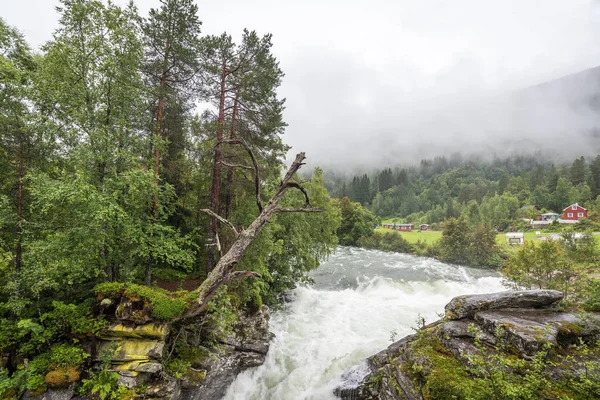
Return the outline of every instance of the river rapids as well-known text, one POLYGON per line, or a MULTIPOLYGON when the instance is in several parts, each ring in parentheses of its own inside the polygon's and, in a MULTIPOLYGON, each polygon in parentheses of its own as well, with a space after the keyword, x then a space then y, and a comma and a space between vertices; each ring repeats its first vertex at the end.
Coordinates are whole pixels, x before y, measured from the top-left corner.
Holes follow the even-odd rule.
POLYGON ((457 295, 495 292, 504 290, 501 276, 495 272, 445 264, 430 258, 345 247, 341 248, 310 275, 314 280, 314 285, 298 287, 290 293, 291 300, 283 309, 272 313, 270 327, 275 335, 265 362, 262 366, 243 372, 231 385, 224 400, 334 400, 333 389, 339 384, 342 373, 358 364, 367 357, 385 348, 393 342, 413 332, 419 318, 423 317, 428 323, 438 319, 449 300, 457 295))

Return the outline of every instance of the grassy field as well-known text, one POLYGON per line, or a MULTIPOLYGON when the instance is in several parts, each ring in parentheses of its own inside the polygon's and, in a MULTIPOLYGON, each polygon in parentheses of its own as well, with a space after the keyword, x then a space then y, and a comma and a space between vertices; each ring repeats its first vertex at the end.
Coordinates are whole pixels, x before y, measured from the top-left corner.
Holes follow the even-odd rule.
MULTIPOLYGON (((417 230, 410 232, 399 232, 404 239, 405 239, 410 243, 415 243, 420 240, 429 244, 439 241, 442 235, 442 231, 424 231, 422 232, 417 230)), ((534 232, 525 232, 524 235, 525 241, 529 241, 536 240, 537 237, 544 236, 548 232, 539 231, 542 232, 538 235, 534 232)), ((496 242, 498 245, 502 245, 506 244, 506 237, 504 233, 499 233, 496 237, 496 242)), ((380 228, 376 230, 382 232, 390 231, 392 229, 380 228)), ((595 235, 594 237, 597 243, 600 244, 600 235, 595 235)), ((392 223, 390 219, 389 223, 392 223)))
MULTIPOLYGON (((399 232, 404 239, 411 243, 415 243, 419 240, 428 244, 436 243, 440 239, 442 235, 442 231, 425 231, 421 232, 421 231, 416 230, 411 232, 399 232)), ((391 229, 379 228, 377 230, 383 233, 390 231, 392 231, 391 229)))

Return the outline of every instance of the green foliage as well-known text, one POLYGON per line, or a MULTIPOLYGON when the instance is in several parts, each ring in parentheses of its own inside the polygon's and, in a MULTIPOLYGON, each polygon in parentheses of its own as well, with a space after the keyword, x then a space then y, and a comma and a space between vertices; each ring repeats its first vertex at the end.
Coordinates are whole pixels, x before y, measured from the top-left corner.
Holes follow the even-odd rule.
POLYGON ((163 364, 167 373, 172 376, 176 378, 180 379, 185 376, 191 364, 189 361, 179 358, 172 358, 165 361, 163 364))
POLYGON ((411 253, 414 251, 414 246, 404 239, 400 233, 395 231, 391 231, 387 232, 375 232, 368 236, 362 236, 359 240, 357 244, 360 247, 370 249, 376 249, 384 251, 411 253))
POLYGON ((600 312, 600 280, 593 280, 588 283, 586 290, 585 300, 583 304, 586 311, 593 312, 600 312))
POLYGON ((120 391, 118 385, 119 375, 114 372, 110 372, 106 370, 103 370, 97 373, 95 372, 90 372, 90 378, 81 380, 81 385, 78 390, 78 393, 83 394, 90 394, 97 395, 102 400, 115 400, 120 398, 122 389, 120 391))
POLYGON ((95 318, 90 311, 90 302, 85 302, 79 305, 71 304, 67 304, 57 301, 52 301, 53 310, 42 315, 41 320, 44 325, 51 328, 54 332, 53 336, 55 339, 72 336, 77 337, 87 337, 97 335, 100 331, 108 326, 108 322, 103 319, 95 318))
POLYGON ((575 265, 567 256, 564 248, 558 241, 546 240, 537 245, 532 242, 527 242, 522 246, 512 255, 503 271, 507 279, 512 282, 517 286, 528 288, 544 288, 562 290, 566 298, 574 289, 572 282, 572 278, 578 275, 575 265))
POLYGON ((440 239, 441 259, 450 263, 465 264, 469 264, 470 238, 470 229, 466 222, 463 218, 449 218, 444 224, 444 228, 441 240, 440 239))
POLYGON ((339 200, 336 200, 336 206, 340 209, 342 220, 341 225, 337 231, 340 245, 354 246, 358 244, 359 239, 364 236, 370 236, 372 233, 377 221, 376 217, 370 212, 364 208, 357 202, 351 202, 347 196, 339 200))
POLYGON ((211 345, 215 345, 220 342, 224 341, 227 336, 231 336, 233 333, 233 326, 238 319, 238 316, 231 304, 230 296, 227 293, 227 286, 220 288, 217 294, 210 302, 208 309, 207 315, 203 322, 206 331, 205 338, 207 344, 211 345))
POLYGON ((50 351, 48 359, 50 365, 62 368, 74 367, 79 368, 89 356, 89 355, 79 347, 75 346, 70 346, 62 343, 61 345, 53 346, 50 351))

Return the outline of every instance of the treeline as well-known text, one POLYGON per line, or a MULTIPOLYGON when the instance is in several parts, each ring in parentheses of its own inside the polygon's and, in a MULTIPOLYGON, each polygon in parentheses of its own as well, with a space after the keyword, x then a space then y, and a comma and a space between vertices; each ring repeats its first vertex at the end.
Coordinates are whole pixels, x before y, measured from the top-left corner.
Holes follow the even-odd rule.
MULTIPOLYGON (((191 0, 165 0, 143 17, 132 3, 124 7, 96 0, 61 0, 57 10, 60 16, 58 29, 39 52, 33 52, 17 29, 0 19, 0 302, 0 352, 10 360, 2 363, 12 372, 23 358, 32 358, 53 344, 72 340, 74 335, 92 335, 98 332, 88 314, 94 286, 104 282, 118 282, 152 286, 168 281, 201 281, 233 243, 234 235, 206 210, 225 217, 239 230, 246 228, 258 214, 256 192, 264 202, 277 191, 287 147, 282 140, 284 100, 276 94, 284 74, 271 51, 273 37, 244 30, 236 41, 227 33, 218 36, 202 35, 197 4, 191 0), (51 322, 67 310, 73 316, 60 325, 51 322), (197 104, 208 104, 206 111, 198 112, 197 104), (65 322, 79 320, 77 329, 65 322)), ((311 181, 303 185, 313 206, 323 209, 324 213, 280 214, 266 226, 238 267, 262 275, 262 279, 241 279, 230 284, 226 303, 242 308, 251 302, 254 309, 264 301, 273 302, 334 248, 340 217, 324 187, 323 172, 316 169, 311 181)), ((306 200, 302 192, 290 191, 280 203, 283 207, 302 207, 306 200)))
POLYGON ((581 156, 569 164, 557 165, 544 160, 542 156, 517 156, 489 161, 473 159, 465 160, 457 154, 449 158, 437 157, 432 160, 422 160, 418 167, 400 168, 388 168, 369 174, 356 175, 350 180, 330 176, 327 180, 327 186, 334 197, 347 196, 372 210, 378 217, 396 217, 398 221, 433 224, 441 222, 448 218, 463 215, 468 219, 476 219, 503 230, 517 217, 533 217, 540 211, 553 211, 559 213, 570 204, 577 202, 587 208, 596 208, 596 201, 600 193, 600 155, 590 161, 581 156))

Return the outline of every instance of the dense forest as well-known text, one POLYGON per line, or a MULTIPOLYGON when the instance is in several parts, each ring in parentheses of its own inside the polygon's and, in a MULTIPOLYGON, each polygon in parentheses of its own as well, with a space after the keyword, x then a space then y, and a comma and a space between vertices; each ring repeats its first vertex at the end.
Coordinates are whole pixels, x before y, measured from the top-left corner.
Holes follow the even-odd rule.
POLYGON ((88 0, 62 0, 57 8, 60 17, 58 29, 39 52, 33 52, 17 29, 0 19, 0 263, 0 352, 2 356, 0 393, 13 394, 45 385, 43 376, 60 357, 73 359, 78 368, 85 358, 73 344, 97 333, 105 324, 90 314, 95 293, 126 290, 153 301, 159 319, 179 318, 185 309, 176 305, 195 303, 192 295, 166 295, 163 286, 172 290, 197 288, 263 209, 262 203, 277 195, 281 205, 262 226, 244 257, 229 265, 249 277, 231 281, 232 274, 218 284, 230 283, 214 291, 214 309, 231 313, 230 307, 260 309, 262 302, 275 303, 282 291, 293 286, 334 249, 340 218, 324 187, 323 172, 316 168, 311 179, 301 185, 288 176, 282 188, 283 157, 288 149, 282 140, 284 100, 276 93, 284 75, 271 51, 273 37, 244 30, 237 41, 230 35, 202 36, 197 5, 191 0, 166 0, 142 17, 132 3, 125 7, 88 0), (321 213, 293 213, 309 203, 321 213), (159 315, 158 298, 170 302, 166 314, 159 315), (25 360, 45 360, 28 369, 25 360))
POLYGON ((598 209, 597 199, 600 194, 600 155, 589 161, 582 157, 577 158, 570 164, 555 164, 544 158, 542 154, 486 160, 454 154, 450 157, 441 156, 430 160, 422 160, 418 167, 388 168, 373 172, 356 175, 351 179, 345 179, 332 174, 328 175, 326 185, 333 195, 339 197, 347 196, 366 207, 379 217, 392 218, 398 222, 437 224, 448 218, 463 215, 475 224, 484 223, 504 231, 519 217, 534 218, 536 214, 552 211, 560 214, 564 208, 575 202, 592 210, 598 209))

